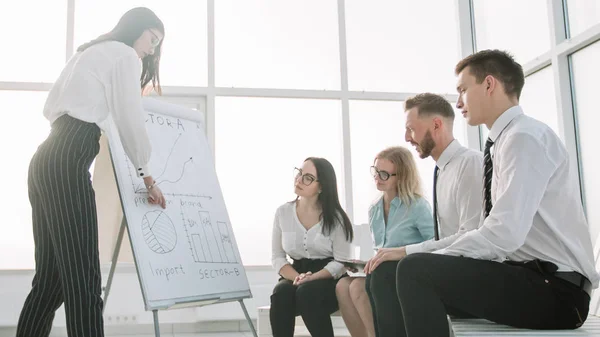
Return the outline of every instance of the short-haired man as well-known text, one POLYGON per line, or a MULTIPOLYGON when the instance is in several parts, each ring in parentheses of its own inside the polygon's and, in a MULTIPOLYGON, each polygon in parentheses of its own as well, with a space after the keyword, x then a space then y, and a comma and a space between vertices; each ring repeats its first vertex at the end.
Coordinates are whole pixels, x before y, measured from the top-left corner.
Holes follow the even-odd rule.
POLYGON ((387 261, 397 261, 408 255, 421 252, 431 252, 447 247, 468 231, 477 228, 480 223, 482 204, 483 153, 462 146, 453 136, 453 129, 455 114, 451 104, 442 96, 430 93, 423 93, 405 100, 406 125, 405 140, 414 146, 422 159, 431 157, 437 162, 433 173, 434 185, 434 194, 433 207, 436 238, 420 243, 397 248, 381 248, 366 268, 370 279, 368 292, 372 305, 377 305, 376 316, 377 331, 392 335, 397 334, 396 330, 404 328, 397 323, 397 316, 401 311, 397 297, 395 283, 396 263, 387 261))
MULTIPOLYGON (((525 81, 522 67, 507 53, 496 50, 485 50, 469 56, 458 63, 455 70, 458 77, 457 89, 459 94, 457 106, 470 125, 485 124, 490 130, 484 153, 483 222, 479 228, 466 233, 448 247, 435 253, 418 253, 407 256, 398 263, 396 278, 397 294, 402 310, 398 317, 404 327, 404 336, 448 336, 449 332, 446 314, 455 310, 499 323, 521 328, 538 329, 575 329, 583 324, 588 314, 591 290, 598 286, 599 276, 595 269, 591 241, 580 197, 577 175, 570 163, 569 154, 558 136, 545 124, 523 114, 518 101, 525 81)), ((385 332, 379 331, 381 336, 389 336, 385 332)))

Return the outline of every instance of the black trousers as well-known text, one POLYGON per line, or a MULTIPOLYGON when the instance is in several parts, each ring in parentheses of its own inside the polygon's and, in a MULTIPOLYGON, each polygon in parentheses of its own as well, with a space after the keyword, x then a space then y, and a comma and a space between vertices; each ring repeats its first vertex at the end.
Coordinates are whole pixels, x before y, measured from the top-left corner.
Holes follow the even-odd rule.
POLYGON ((406 336, 410 337, 431 336, 449 336, 449 330, 446 315, 456 313, 468 315, 515 327, 541 330, 550 329, 574 329, 582 325, 587 318, 590 298, 588 294, 571 283, 539 270, 497 262, 427 253, 421 253, 408 256, 399 262, 395 271, 395 285, 396 303, 385 302, 385 296, 393 297, 389 286, 379 282, 389 282, 389 274, 393 272, 393 263, 379 270, 385 263, 379 266, 371 276, 370 290, 376 302, 390 307, 377 308, 378 321, 386 324, 379 324, 378 336, 406 336), (395 314, 395 321, 391 321, 388 310, 393 310, 395 314))
POLYGON ((369 298, 373 314, 375 333, 377 337, 382 336, 380 331, 391 336, 403 336, 403 334, 397 331, 404 329, 397 322, 399 314, 402 312, 398 300, 396 290, 396 268, 399 261, 387 261, 382 263, 371 273, 367 275, 365 283, 366 291, 369 298))
POLYGON ((100 129, 94 124, 82 122, 65 114, 53 123, 50 135, 39 147, 30 164, 28 179, 28 191, 33 214, 33 227, 36 267, 31 289, 20 315, 17 330, 17 337, 45 337, 49 335, 56 310, 64 303, 66 314, 68 337, 100 337, 104 335, 103 328, 101 289, 101 274, 98 250, 98 234, 95 197, 90 178, 89 169, 99 150, 100 129))
MULTIPOLYGON (((270 321, 274 337, 294 337, 295 317, 301 315, 312 337, 333 337, 333 329, 330 315, 339 309, 335 289, 338 280, 330 279, 323 279, 311 281, 295 287, 292 282, 281 277, 271 296, 270 321)), ((310 271, 314 274, 322 269, 331 259, 320 260, 316 259, 294 260, 292 266, 297 272, 302 273, 310 271)))

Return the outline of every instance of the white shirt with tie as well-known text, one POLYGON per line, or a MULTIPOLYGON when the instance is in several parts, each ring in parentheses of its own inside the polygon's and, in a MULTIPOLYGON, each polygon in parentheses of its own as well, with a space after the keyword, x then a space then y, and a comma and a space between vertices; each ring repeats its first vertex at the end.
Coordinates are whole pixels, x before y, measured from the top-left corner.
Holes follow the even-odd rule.
POLYGON ((491 190, 492 208, 490 213, 479 228, 466 233, 448 247, 435 253, 482 259, 501 261, 505 260, 524 261, 539 259, 551 262, 557 265, 560 271, 576 271, 587 277, 591 282, 594 288, 598 287, 599 276, 595 269, 591 239, 580 196, 577 174, 571 168, 569 154, 560 139, 547 125, 524 114, 520 106, 514 106, 503 113, 495 122, 490 130, 489 137, 494 143, 492 150, 493 173, 491 190))
POLYGON ((432 252, 447 247, 468 231, 478 228, 481 219, 482 201, 483 153, 462 146, 457 140, 453 140, 444 150, 438 159, 436 164, 439 168, 437 183, 437 206, 440 240, 430 240, 406 246, 406 255, 422 252, 432 252))

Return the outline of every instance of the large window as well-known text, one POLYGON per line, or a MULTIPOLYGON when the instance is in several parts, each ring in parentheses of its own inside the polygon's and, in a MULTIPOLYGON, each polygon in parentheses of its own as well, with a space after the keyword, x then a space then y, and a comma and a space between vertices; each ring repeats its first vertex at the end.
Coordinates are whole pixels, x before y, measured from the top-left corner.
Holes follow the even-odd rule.
POLYGON ((550 66, 526 77, 525 84, 521 96, 520 104, 526 114, 545 123, 550 127, 559 135, 558 124, 558 115, 554 84, 552 67, 550 66))
POLYGON ((510 51, 519 63, 525 64, 541 54, 550 50, 550 41, 547 0, 504 0, 500 1, 474 0, 474 6, 477 50, 492 49, 498 49, 510 51))
POLYGON ((66 49, 66 11, 67 0, 21 0, 17 1, 3 2, 0 8, 0 31, 2 31, 2 50, 0 58, 0 81, 14 81, 53 82, 58 76, 65 61, 66 49))
POLYGON ((443 93, 455 93, 455 85, 454 66, 460 58, 458 50, 458 24, 456 14, 455 1, 439 0, 419 1, 405 0, 401 1, 393 0, 367 1, 351 0, 345 2, 346 14, 349 90, 389 91, 396 92, 402 91, 415 92, 429 91, 443 93))
MULTIPOLYGON (((522 91, 520 99, 520 104, 525 114, 547 124, 560 137, 558 126, 558 116, 556 99, 554 85, 552 67, 549 66, 530 75, 525 78, 525 84, 522 91)), ((484 144, 488 136, 489 131, 485 125, 482 125, 482 139, 484 144)))
POLYGON ((600 232, 600 211, 598 207, 600 203, 600 176, 597 171, 600 164, 598 154, 598 147, 597 126, 600 122, 600 118, 598 114, 598 97, 595 82, 600 75, 600 65, 598 61, 600 57, 600 41, 573 54, 571 58, 575 91, 575 101, 579 142, 584 184, 586 209, 592 237, 592 243, 596 243, 600 232))
MULTIPOLYGON (((354 224, 368 223, 368 208, 377 198, 382 193, 377 190, 369 170, 377 153, 389 146, 404 146, 412 152, 421 176, 422 185, 425 196, 431 203, 432 197, 434 162, 431 158, 421 159, 413 146, 405 142, 405 119, 403 102, 357 101, 350 101, 350 128, 352 152, 352 176, 354 211, 354 224)), ((454 136, 462 145, 466 146, 465 122, 461 115, 457 113, 454 125, 454 136)))
MULTIPOLYGON (((366 223, 369 204, 378 196, 368 169, 376 153, 389 145, 407 146, 414 155, 421 174, 425 196, 431 201, 433 159, 419 159, 412 146, 404 141, 403 96, 426 91, 456 97, 454 67, 464 55, 458 41, 469 42, 468 29, 473 14, 475 49, 507 49, 529 74, 542 63, 549 65, 529 75, 520 101, 525 113, 549 125, 553 130, 574 128, 574 124, 561 126, 557 102, 558 93, 553 70, 562 67, 564 46, 580 51, 572 55, 575 99, 588 214, 593 236, 600 234, 600 217, 591 206, 600 196, 593 187, 600 183, 594 176, 595 159, 593 129, 596 121, 593 80, 600 51, 599 42, 581 50, 599 36, 589 36, 600 25, 600 4, 594 0, 473 0, 473 13, 469 13, 462 0, 291 1, 177 0, 128 0, 101 2, 94 0, 22 0, 0 9, 0 30, 5 31, 0 66, 0 106, 8 111, 0 141, 20 146, 0 148, 3 160, 0 171, 7 179, 10 194, 2 198, 7 208, 0 229, 7 233, 0 240, 0 254, 12 256, 0 262, 0 268, 33 268, 33 247, 26 175, 31 156, 50 128, 41 114, 47 92, 22 91, 43 89, 58 77, 69 51, 111 30, 126 11, 139 5, 150 8, 164 21, 165 33, 161 62, 161 82, 170 101, 203 111, 206 117, 206 132, 215 150, 217 172, 242 256, 247 265, 266 265, 270 263, 270 239, 275 208, 293 198, 293 169, 309 156, 320 156, 331 160, 337 174, 341 205, 352 202, 354 224, 366 223), (565 3, 566 28, 572 39, 554 47, 562 32, 551 38, 551 13, 559 13, 565 3), (352 97, 349 104, 349 124, 342 123, 344 97, 352 97), (344 34, 340 34, 339 17, 345 17, 344 34), (344 145, 350 143, 350 158, 344 158, 344 145), (68 17, 70 5, 74 5, 74 18, 68 17), (587 30, 586 40, 576 37, 587 30), (209 82, 209 73, 214 75, 215 84, 209 82), (347 74, 348 91, 342 81, 347 74), (347 61, 347 70, 340 62, 347 61)), ((465 121, 458 113, 455 124, 455 138, 468 147, 465 121)), ((489 130, 483 125, 483 138, 489 130)))
POLYGON ((597 0, 566 0, 568 15, 569 28, 570 36, 574 36, 595 25, 600 24, 600 2, 597 0))
POLYGON ((244 264, 255 265, 270 265, 272 224, 277 207, 295 198, 293 168, 302 166, 303 160, 310 156, 324 157, 331 162, 336 172, 340 199, 344 208, 344 197, 342 163, 341 106, 340 101, 297 99, 237 98, 218 97, 216 103, 216 167, 219 180, 244 264))
POLYGON ((49 123, 43 116, 42 111, 47 94, 43 92, 28 92, 0 91, 0 107, 4 111, 2 132, 0 132, 0 158, 3 158, 0 165, 0 176, 2 176, 5 193, 0 193, 0 205, 2 205, 2 221, 0 221, 0 256, 4 256, 0 261, 0 269, 18 269, 34 267, 34 255, 32 229, 32 215, 28 197, 27 178, 29 163, 37 148, 48 135, 50 128, 49 123))
POLYGON ((75 8, 75 49, 80 45, 110 31, 117 23, 120 17, 128 10, 134 7, 143 6, 152 9, 165 25, 165 36, 162 48, 160 75, 162 85, 201 86, 207 86, 207 7, 206 0, 197 0, 193 1, 179 0, 162 1, 158 0, 122 0, 109 2, 92 0, 77 0, 75 8))
POLYGON ((278 0, 246 1, 218 0, 215 4, 215 41, 216 85, 226 87, 280 88, 307 89, 340 89, 339 47, 337 18, 338 14, 336 1, 307 0, 299 1, 282 1, 278 0))

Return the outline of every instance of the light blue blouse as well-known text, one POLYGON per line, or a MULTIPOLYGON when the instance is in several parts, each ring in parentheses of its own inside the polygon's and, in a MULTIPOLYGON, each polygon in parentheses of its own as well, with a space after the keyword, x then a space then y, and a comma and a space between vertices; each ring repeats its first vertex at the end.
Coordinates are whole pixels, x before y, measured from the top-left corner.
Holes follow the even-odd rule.
POLYGON ((384 222, 384 216, 383 197, 369 208, 369 223, 374 242, 374 248, 385 248, 400 247, 425 241, 431 239, 434 235, 432 211, 428 201, 424 198, 419 198, 415 200, 409 205, 404 204, 397 196, 391 202, 387 224, 384 222))

